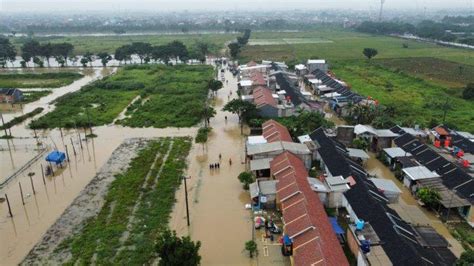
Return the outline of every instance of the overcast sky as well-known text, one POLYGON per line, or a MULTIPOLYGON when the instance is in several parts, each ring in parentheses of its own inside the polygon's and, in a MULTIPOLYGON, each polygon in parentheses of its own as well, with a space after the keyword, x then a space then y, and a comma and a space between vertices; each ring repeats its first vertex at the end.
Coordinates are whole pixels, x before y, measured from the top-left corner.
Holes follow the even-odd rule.
MULTIPOLYGON (((379 7, 380 0, 0 0, 0 10, 7 11, 45 11, 60 10, 67 11, 100 10, 129 11, 135 10, 148 11, 166 11, 187 10, 191 11, 196 10, 240 10, 257 11, 263 8, 274 9, 322 9, 339 8, 363 10, 370 10, 379 7)), ((422 9, 426 6, 429 9, 458 8, 471 9, 473 0, 386 0, 385 6, 386 10, 393 9, 422 9)))

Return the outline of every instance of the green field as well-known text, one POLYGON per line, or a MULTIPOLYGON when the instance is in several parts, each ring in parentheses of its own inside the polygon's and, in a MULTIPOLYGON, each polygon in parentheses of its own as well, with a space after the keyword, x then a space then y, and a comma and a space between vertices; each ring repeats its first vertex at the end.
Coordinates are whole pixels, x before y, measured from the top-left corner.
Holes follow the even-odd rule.
POLYGON ((333 42, 328 43, 323 42, 303 43, 295 44, 289 43, 281 45, 247 45, 243 50, 240 57, 242 63, 252 60, 281 60, 285 61, 296 60, 305 60, 309 58, 322 58, 330 60, 353 59, 364 59, 362 52, 363 49, 368 47, 377 49, 379 53, 376 58, 393 58, 416 57, 432 57, 465 64, 474 65, 474 52, 469 50, 444 47, 433 44, 411 41, 392 37, 380 36, 376 36, 337 29, 317 30, 319 31, 297 32, 287 32, 283 33, 273 32, 253 32, 249 43, 260 40, 277 42, 283 38, 290 39, 302 39, 306 38, 310 41, 316 39, 328 40, 333 42), (403 43, 408 44, 408 48, 403 48, 403 43))
POLYGON ((7 72, 0 72, 0 87, 5 88, 56 88, 68 85, 74 82, 74 81, 83 77, 83 75, 79 73, 75 72, 62 72, 40 73, 29 73, 7 72))
MULTIPOLYGON (((133 42, 147 42, 153 45, 161 45, 169 43, 176 40, 183 42, 188 48, 193 46, 197 42, 205 42, 210 44, 210 51, 213 53, 217 53, 223 48, 225 43, 234 39, 240 34, 229 34, 210 33, 208 34, 182 34, 140 35, 128 36, 124 35, 104 36, 78 36, 56 37, 35 37, 40 43, 45 42, 58 43, 67 42, 74 45, 74 54, 79 55, 89 52, 96 54, 100 52, 105 52, 114 53, 117 48, 123 45, 132 43, 133 42)), ((27 39, 19 37, 12 39, 19 52, 22 44, 27 39)))
POLYGON ((443 87, 406 74, 395 72, 387 68, 384 68, 374 62, 358 61, 355 60, 351 61, 344 61, 338 62, 333 65, 333 70, 337 77, 345 81, 355 91, 362 95, 369 96, 380 101, 383 105, 395 108, 395 122, 402 125, 413 126, 417 124, 424 126, 435 123, 442 123, 444 107, 447 100, 451 110, 447 111, 446 123, 451 127, 471 132, 474 132, 474 101, 465 100, 461 98, 461 90, 457 89, 443 87))
POLYGON ((89 264, 108 265, 120 264, 125 265, 148 265, 156 257, 155 248, 156 240, 163 229, 167 229, 169 219, 175 200, 175 192, 181 183, 181 178, 186 166, 186 159, 191 146, 191 138, 163 138, 152 142, 133 159, 128 169, 118 176, 111 184, 105 199, 105 203, 96 217, 87 220, 79 233, 70 236, 54 251, 72 253, 65 263, 69 265, 85 265, 89 264))
POLYGON ((52 91, 50 90, 36 90, 34 91, 24 91, 23 93, 24 99, 22 103, 28 103, 33 102, 39 99, 52 93, 52 91))
POLYGON ((197 124, 202 118, 208 89, 207 84, 213 76, 212 67, 201 65, 196 66, 180 65, 176 66, 152 65, 131 65, 121 69, 114 75, 110 76, 86 86, 77 92, 63 96, 56 101, 56 109, 42 117, 32 122, 31 127, 36 128, 52 128, 61 127, 70 128, 78 126, 87 126, 89 123, 94 126, 112 123, 124 109, 127 108, 126 116, 117 122, 123 125, 134 127, 188 127, 197 124), (136 96, 140 96, 135 103, 127 107, 136 96))
POLYGON ((394 71, 398 71, 415 76, 434 83, 441 84, 449 87, 460 88, 465 87, 467 83, 474 83, 474 66, 470 65, 456 63, 449 61, 433 58, 396 58, 392 59, 381 59, 373 61, 385 67, 387 67, 394 71))

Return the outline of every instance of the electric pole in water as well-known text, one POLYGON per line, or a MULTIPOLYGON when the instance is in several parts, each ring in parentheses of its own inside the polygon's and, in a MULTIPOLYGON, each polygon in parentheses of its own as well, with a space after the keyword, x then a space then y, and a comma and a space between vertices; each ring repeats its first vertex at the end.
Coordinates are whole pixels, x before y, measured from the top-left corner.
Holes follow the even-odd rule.
POLYGON ((189 212, 188 199, 187 184, 186 179, 190 179, 192 177, 187 177, 183 176, 182 179, 184 180, 185 190, 185 196, 186 206, 186 210, 187 224, 189 228, 190 225, 189 212))

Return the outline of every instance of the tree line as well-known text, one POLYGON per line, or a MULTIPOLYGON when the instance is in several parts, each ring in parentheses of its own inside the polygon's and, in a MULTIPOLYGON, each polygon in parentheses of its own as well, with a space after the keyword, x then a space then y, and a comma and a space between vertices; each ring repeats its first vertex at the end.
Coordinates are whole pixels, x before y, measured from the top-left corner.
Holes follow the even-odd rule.
MULTIPOLYGON (((172 60, 178 60, 185 61, 191 58, 197 59, 202 63, 206 61, 206 56, 209 52, 209 43, 197 42, 191 51, 180 41, 174 41, 167 44, 154 46, 149 43, 143 42, 134 42, 117 48, 113 56, 106 52, 102 52, 95 54, 87 52, 82 56, 79 62, 86 68, 89 63, 91 67, 94 60, 99 59, 104 67, 113 59, 123 63, 132 62, 132 55, 138 56, 141 64, 148 63, 153 60, 156 62, 160 61, 167 64, 172 60)), ((20 63, 22 67, 28 67, 29 61, 40 67, 44 67, 46 61, 48 66, 50 66, 50 59, 54 58, 61 67, 67 66, 68 59, 76 63, 80 58, 73 56, 74 46, 69 43, 40 43, 34 39, 30 39, 21 46, 21 56, 22 60, 20 63)), ((5 67, 8 62, 14 62, 18 53, 13 45, 8 38, 0 37, 0 66, 5 67)), ((248 38, 246 36, 246 43, 248 38)))
POLYGON ((250 29, 244 29, 246 30, 242 30, 243 34, 242 36, 238 36, 236 40, 237 41, 232 42, 229 44, 228 45, 229 51, 232 58, 236 58, 239 54, 242 48, 247 44, 250 37, 251 31, 250 29))
POLYGON ((474 24, 467 26, 461 26, 453 22, 459 20, 450 18, 446 18, 441 22, 437 22, 429 20, 425 20, 415 25, 409 23, 393 22, 381 22, 365 21, 358 26, 356 30, 361 32, 373 34, 412 34, 420 37, 450 42, 457 42, 472 45, 474 45, 474 24))

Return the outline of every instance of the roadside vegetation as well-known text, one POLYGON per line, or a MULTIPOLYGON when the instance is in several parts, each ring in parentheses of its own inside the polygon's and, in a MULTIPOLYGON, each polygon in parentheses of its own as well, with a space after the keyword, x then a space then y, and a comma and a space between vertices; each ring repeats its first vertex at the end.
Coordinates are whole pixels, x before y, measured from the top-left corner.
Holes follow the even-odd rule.
MULTIPOLYGON (((182 182, 181 178, 186 167, 186 158, 191 146, 191 140, 187 138, 162 138, 152 142, 133 159, 128 169, 123 173, 118 175, 111 185, 105 197, 105 203, 97 216, 85 222, 80 232, 69 237, 56 249, 55 253, 72 252, 66 264, 117 264, 138 265, 151 264, 157 258, 157 254, 165 254, 162 249, 164 233, 168 228, 168 222, 175 199, 175 192, 182 182)), ((196 255, 189 259, 200 260, 196 255)), ((199 247, 199 243, 195 248, 196 254, 199 247)))
POLYGON ((31 128, 55 128, 59 127, 68 128, 91 126, 97 126, 112 123, 121 111, 127 108, 125 118, 117 121, 121 125, 133 127, 187 127, 195 125, 204 117, 205 109, 205 103, 208 91, 207 83, 213 76, 211 67, 200 65, 195 66, 183 65, 172 66, 158 65, 131 65, 119 70, 116 74, 105 78, 83 87, 80 91, 60 97, 56 102, 56 109, 31 123, 31 128), (126 108, 137 95, 141 98, 126 108))
POLYGON ((474 126, 472 112, 474 109, 474 101, 462 99, 462 90, 452 89, 432 84, 420 78, 413 77, 406 74, 397 72, 379 65, 366 62, 356 61, 343 61, 333 65, 333 70, 337 77, 347 82, 352 89, 361 95, 368 96, 379 101, 383 105, 393 111, 391 119, 392 123, 408 126, 413 126, 417 124, 423 127, 427 127, 441 123, 447 124, 451 128, 473 132, 474 126))
POLYGON ((23 91, 23 96, 24 98, 22 102, 20 102, 24 104, 28 103, 33 102, 39 99, 52 93, 52 91, 50 90, 36 90, 34 91, 23 91))
POLYGON ((79 73, 75 72, 64 72, 42 73, 15 73, 7 72, 5 73, 0 73, 0 87, 5 88, 56 88, 68 85, 74 82, 74 81, 83 77, 83 75, 79 73))
POLYGON ((0 130, 8 129, 16 125, 21 123, 29 118, 30 118, 40 113, 44 110, 42 107, 38 107, 32 111, 23 115, 16 117, 8 122, 2 125, 0 125, 0 130))

